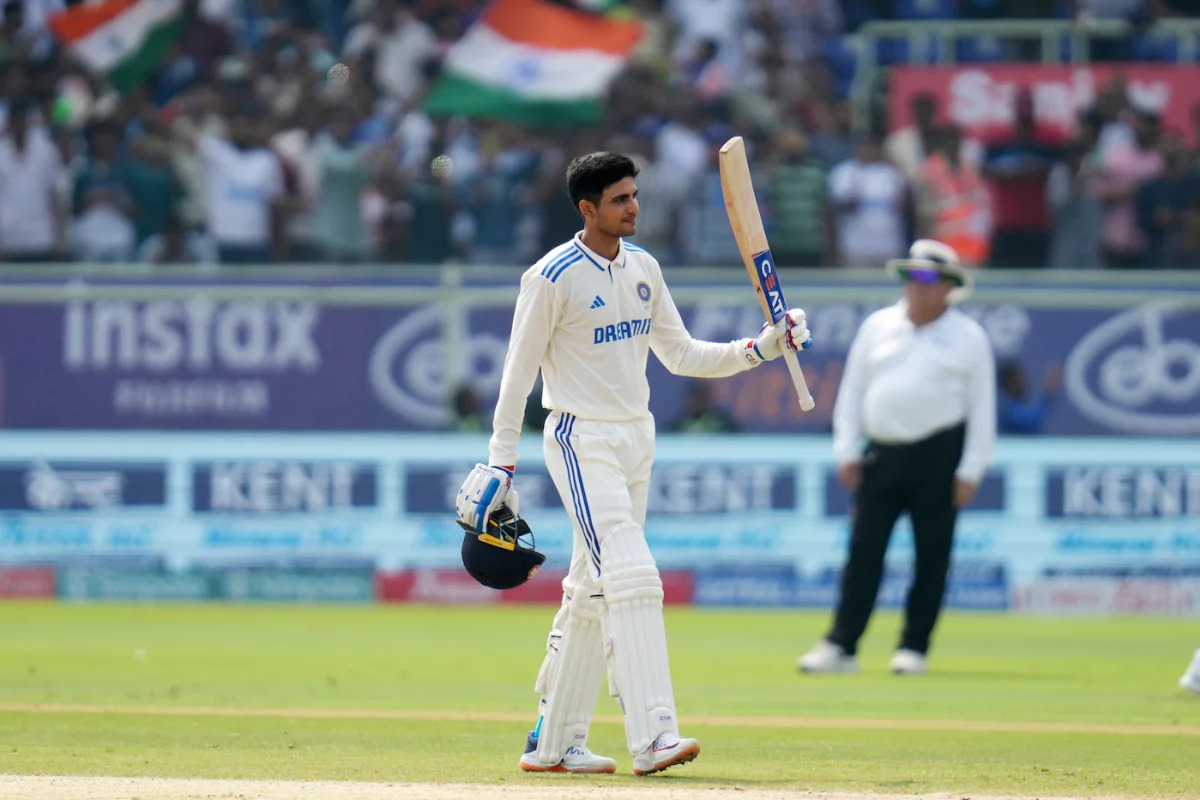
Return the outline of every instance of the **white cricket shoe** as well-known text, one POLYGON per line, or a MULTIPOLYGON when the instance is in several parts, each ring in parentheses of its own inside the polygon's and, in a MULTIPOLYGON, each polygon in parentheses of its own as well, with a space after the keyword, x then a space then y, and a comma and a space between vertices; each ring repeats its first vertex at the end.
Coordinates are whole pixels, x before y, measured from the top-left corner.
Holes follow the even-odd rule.
POLYGON ((658 772, 675 765, 685 763, 695 759, 700 751, 700 745, 697 740, 690 738, 682 738, 672 732, 659 735, 648 749, 634 756, 633 761, 633 770, 635 775, 642 776, 658 772))
POLYGON ((810 673, 856 673, 860 670, 856 656, 848 655, 841 646, 823 639, 811 648, 808 652, 798 659, 797 666, 801 672, 810 673))
POLYGON ((527 738, 526 750, 520 761, 520 767, 523 771, 586 774, 607 774, 616 772, 616 760, 598 755, 583 746, 572 746, 568 748, 560 762, 551 766, 542 765, 538 760, 536 752, 537 740, 532 734, 527 738))
POLYGON ((1191 662, 1188 668, 1179 680, 1179 686, 1184 689, 1195 693, 1200 694, 1200 648, 1195 653, 1191 662))
POLYGON ((913 650, 901 648, 897 650, 892 657, 889 664, 889 668, 892 673, 899 675, 918 675, 927 673, 927 659, 925 655, 913 650))

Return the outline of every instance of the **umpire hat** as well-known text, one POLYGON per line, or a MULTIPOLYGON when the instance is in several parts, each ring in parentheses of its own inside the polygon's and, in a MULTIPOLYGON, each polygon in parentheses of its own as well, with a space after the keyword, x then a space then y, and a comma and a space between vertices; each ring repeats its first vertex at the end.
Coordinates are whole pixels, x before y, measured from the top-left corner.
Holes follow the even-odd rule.
POLYGON ((911 278, 929 283, 942 278, 949 281, 955 285, 950 291, 947 298, 950 303, 962 302, 970 293, 974 283, 970 270, 962 266, 954 249, 942 242, 930 239, 919 239, 911 245, 907 258, 892 259, 886 263, 885 268, 889 276, 896 280, 905 281, 911 278))
POLYGON ((461 554, 464 568, 477 581, 487 587, 500 590, 512 589, 528 581, 538 572, 546 557, 535 549, 533 535, 529 525, 506 506, 501 506, 492 514, 485 532, 477 531, 461 521, 464 532, 461 554), (528 536, 528 543, 521 541, 528 536))

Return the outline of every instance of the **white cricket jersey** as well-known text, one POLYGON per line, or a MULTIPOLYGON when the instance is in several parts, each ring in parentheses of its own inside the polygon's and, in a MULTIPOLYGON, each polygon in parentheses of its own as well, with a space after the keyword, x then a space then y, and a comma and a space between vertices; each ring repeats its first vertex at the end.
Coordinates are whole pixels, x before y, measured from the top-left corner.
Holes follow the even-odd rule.
POLYGON ((957 309, 949 309, 933 322, 917 328, 909 318, 904 301, 871 314, 861 326, 850 349, 833 412, 834 455, 839 464, 860 460, 862 453, 862 437, 881 443, 912 443, 966 421, 965 447, 955 475, 971 482, 980 480, 993 456, 996 441, 995 364, 990 341, 980 325, 957 309))
POLYGON ((490 440, 490 464, 515 466, 526 401, 540 368, 543 375, 542 405, 550 410, 565 412, 584 420, 625 421, 649 418, 649 388, 646 372, 647 354, 650 348, 671 373, 696 377, 724 377, 753 367, 742 355, 747 339, 723 344, 692 340, 665 284, 658 262, 645 250, 621 241, 616 258, 610 261, 587 248, 578 235, 550 252, 523 274, 490 440))

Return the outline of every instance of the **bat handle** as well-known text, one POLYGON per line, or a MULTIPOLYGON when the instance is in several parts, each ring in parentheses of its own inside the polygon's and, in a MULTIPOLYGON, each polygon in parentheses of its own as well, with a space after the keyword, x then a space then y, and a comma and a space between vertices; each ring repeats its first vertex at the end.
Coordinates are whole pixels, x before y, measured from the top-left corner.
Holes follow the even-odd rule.
POLYGON ((785 348, 783 354, 799 399, 800 408, 804 411, 811 411, 815 406, 815 402, 808 389, 795 352, 785 348))

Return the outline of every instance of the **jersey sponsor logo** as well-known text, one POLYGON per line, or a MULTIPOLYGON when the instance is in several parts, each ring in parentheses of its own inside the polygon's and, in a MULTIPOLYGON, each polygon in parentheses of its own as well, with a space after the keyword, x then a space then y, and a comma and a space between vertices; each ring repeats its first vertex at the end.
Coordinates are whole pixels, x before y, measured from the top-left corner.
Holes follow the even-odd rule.
POLYGON ((621 322, 604 326, 599 326, 594 329, 594 344, 601 344, 616 341, 621 341, 641 335, 648 335, 651 327, 651 318, 645 318, 621 322))
POLYGON ((754 262, 761 289, 767 299, 773 323, 777 323, 782 320, 786 312, 786 307, 781 287, 778 280, 770 251, 764 251, 754 255, 754 262))
POLYGON ((595 298, 590 307, 592 309, 596 309, 605 307, 605 303, 603 299, 598 295, 596 295, 595 298))
POLYGON ((644 281, 639 281, 636 286, 636 290, 639 298, 645 303, 649 303, 651 299, 652 295, 650 287, 648 283, 644 281))

